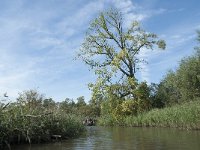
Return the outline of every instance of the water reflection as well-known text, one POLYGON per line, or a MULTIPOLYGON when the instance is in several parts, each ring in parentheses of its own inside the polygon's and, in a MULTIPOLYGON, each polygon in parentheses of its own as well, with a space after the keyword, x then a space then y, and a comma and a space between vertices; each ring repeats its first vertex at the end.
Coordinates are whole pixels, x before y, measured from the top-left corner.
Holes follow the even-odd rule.
POLYGON ((102 127, 87 127, 87 134, 82 136, 79 138, 60 142, 60 143, 33 145, 31 147, 27 145, 13 147, 14 150, 72 150, 108 150, 106 149, 113 150, 142 150, 146 150, 144 149, 153 150, 190 150, 188 149, 195 150, 200 150, 200 131, 186 131, 174 129, 156 128, 128 128, 116 127, 112 128, 102 127))

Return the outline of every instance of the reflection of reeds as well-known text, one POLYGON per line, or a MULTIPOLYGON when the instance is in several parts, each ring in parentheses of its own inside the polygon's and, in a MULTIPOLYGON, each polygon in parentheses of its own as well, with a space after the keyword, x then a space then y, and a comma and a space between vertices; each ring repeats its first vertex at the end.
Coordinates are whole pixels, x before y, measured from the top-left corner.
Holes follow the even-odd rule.
POLYGON ((0 149, 4 145, 10 146, 10 144, 27 143, 39 143, 51 141, 52 135, 58 135, 63 138, 68 138, 76 136, 80 134, 84 129, 84 127, 78 117, 74 115, 64 113, 58 109, 54 111, 49 111, 45 109, 42 105, 39 105, 33 109, 26 105, 21 103, 10 103, 5 105, 1 104, 0 111, 0 149))
POLYGON ((171 107, 166 108, 162 109, 154 109, 146 113, 140 114, 137 116, 123 116, 120 121, 120 122, 111 116, 107 116, 99 118, 98 123, 101 125, 111 125, 130 126, 137 126, 166 127, 171 127, 185 129, 200 129, 200 103, 199 98, 197 101, 193 101, 171 107))

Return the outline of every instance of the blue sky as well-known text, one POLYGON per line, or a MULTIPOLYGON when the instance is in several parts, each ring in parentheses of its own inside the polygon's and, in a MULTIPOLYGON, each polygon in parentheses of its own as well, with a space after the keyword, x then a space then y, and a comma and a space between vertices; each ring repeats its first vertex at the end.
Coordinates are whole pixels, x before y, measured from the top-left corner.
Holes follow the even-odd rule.
POLYGON ((142 65, 142 69, 138 76, 139 79, 158 83, 163 77, 167 70, 176 68, 180 59, 193 53, 193 47, 197 44, 195 40, 196 36, 196 30, 200 28, 200 0, 107 0, 44 0, 0 0, 0 83, 0 94, 6 93, 12 98, 16 98, 19 92, 30 89, 36 89, 42 93, 46 94, 46 97, 51 97, 58 101, 64 100, 67 97, 75 99, 80 96, 85 96, 86 100, 90 100, 90 92, 87 87, 87 83, 95 81, 95 77, 93 73, 88 71, 88 67, 83 64, 80 60, 73 60, 80 46, 90 22, 99 12, 111 7, 116 7, 124 13, 127 26, 133 20, 137 20, 141 22, 142 27, 149 32, 153 32, 166 41, 167 47, 165 51, 156 50, 152 51, 143 51, 141 54, 142 57, 148 60, 149 64, 142 65))

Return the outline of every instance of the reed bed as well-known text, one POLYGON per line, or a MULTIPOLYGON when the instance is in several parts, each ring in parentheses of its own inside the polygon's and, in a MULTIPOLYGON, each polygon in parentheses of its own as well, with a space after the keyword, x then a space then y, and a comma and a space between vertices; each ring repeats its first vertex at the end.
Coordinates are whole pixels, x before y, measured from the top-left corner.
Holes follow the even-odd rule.
POLYGON ((39 143, 52 141, 52 138, 66 139, 74 137, 80 135, 85 129, 81 121, 81 118, 75 115, 66 113, 58 110, 51 111, 47 111, 41 107, 42 108, 37 108, 30 110, 25 106, 17 104, 12 104, 2 105, 1 103, 0 112, 0 148, 7 146, 8 147, 13 144, 30 143, 39 143))
POLYGON ((193 101, 185 103, 180 105, 176 105, 174 106, 161 109, 152 109, 151 111, 137 115, 138 116, 122 116, 119 118, 115 118, 110 115, 111 116, 106 116, 99 118, 98 123, 99 125, 108 126, 114 126, 116 125, 121 126, 142 127, 142 126, 149 127, 169 127, 185 129, 200 129, 200 100, 195 100, 197 101, 193 101))

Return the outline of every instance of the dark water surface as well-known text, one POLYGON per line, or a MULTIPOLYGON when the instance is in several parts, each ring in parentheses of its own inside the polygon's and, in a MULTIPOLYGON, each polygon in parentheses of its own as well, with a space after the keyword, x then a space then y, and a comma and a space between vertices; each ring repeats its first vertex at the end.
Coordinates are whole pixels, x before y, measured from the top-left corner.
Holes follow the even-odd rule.
POLYGON ((30 145, 24 145, 12 147, 12 150, 200 150, 200 131, 191 131, 174 129, 162 128, 130 128, 116 127, 112 128, 104 127, 87 127, 87 134, 82 136, 78 138, 55 143, 45 144, 34 145, 28 146, 30 145))

